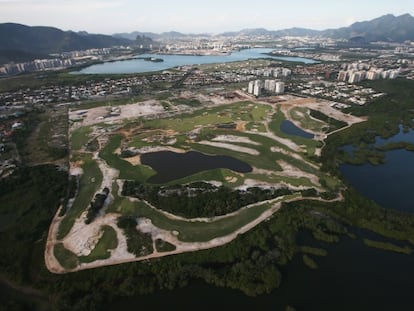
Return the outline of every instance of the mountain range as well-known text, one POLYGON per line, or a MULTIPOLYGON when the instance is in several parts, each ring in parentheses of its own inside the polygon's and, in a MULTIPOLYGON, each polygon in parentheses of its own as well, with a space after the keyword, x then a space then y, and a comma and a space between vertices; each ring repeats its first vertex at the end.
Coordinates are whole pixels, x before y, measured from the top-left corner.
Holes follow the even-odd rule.
POLYGON ((381 41, 398 42, 402 42, 406 40, 410 40, 414 41, 414 18, 410 14, 406 14, 399 16, 388 14, 372 20, 371 21, 357 22, 348 27, 344 27, 336 29, 316 30, 295 27, 281 30, 268 30, 263 28, 245 29, 238 31, 221 33, 216 35, 208 34, 186 34, 174 31, 166 32, 160 34, 148 32, 140 32, 136 31, 131 33, 122 33, 114 34, 115 37, 122 38, 133 39, 138 35, 142 35, 156 40, 165 39, 174 39, 205 36, 205 37, 224 36, 271 36, 276 38, 286 36, 309 36, 328 37, 338 39, 351 39, 355 37, 363 38, 365 42, 381 41))
POLYGON ((95 48, 103 48, 122 45, 127 46, 145 44, 147 45, 152 43, 152 39, 145 37, 140 37, 133 40, 106 35, 98 34, 91 34, 84 32, 63 31, 59 29, 52 27, 37 26, 33 27, 14 23, 4 23, 0 25, 0 63, 4 63, 10 61, 24 61, 36 58, 47 58, 49 54, 62 52, 95 48))
POLYGON ((369 21, 357 22, 348 27, 344 27, 336 29, 329 29, 321 31, 303 28, 292 28, 280 30, 268 30, 263 28, 249 29, 233 32, 225 32, 217 35, 207 34, 188 34, 172 31, 159 34, 148 32, 121 33, 112 35, 91 34, 84 32, 63 31, 57 28, 40 26, 33 27, 12 23, 6 23, 0 24, 0 63, 11 61, 23 61, 45 57, 52 53, 58 53, 66 51, 81 50, 92 48, 102 48, 117 45, 143 45, 156 44, 153 40, 199 37, 230 36, 271 36, 275 38, 286 36, 301 36, 326 37, 349 40, 356 38, 365 42, 381 41, 396 42, 402 42, 406 40, 414 41, 414 17, 409 14, 398 16, 389 14, 369 21))

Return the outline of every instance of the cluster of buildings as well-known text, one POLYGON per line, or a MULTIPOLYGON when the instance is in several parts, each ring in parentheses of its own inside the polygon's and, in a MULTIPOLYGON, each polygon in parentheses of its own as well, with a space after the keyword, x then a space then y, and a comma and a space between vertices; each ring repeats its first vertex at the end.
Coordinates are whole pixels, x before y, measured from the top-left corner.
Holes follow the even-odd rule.
POLYGON ((70 59, 60 59, 54 58, 56 59, 37 59, 33 61, 21 63, 12 63, 3 65, 0 69, 0 76, 13 75, 25 72, 41 71, 55 69, 61 69, 75 65, 74 60, 70 59))
POLYGON ((353 63, 344 65, 344 70, 339 71, 338 76, 338 81, 341 81, 351 83, 351 84, 360 82, 360 81, 368 79, 368 80, 385 79, 394 79, 399 76, 400 70, 398 69, 392 69, 386 70, 382 68, 371 67, 368 63, 353 63))
POLYGON ((250 81, 248 85, 247 92, 250 94, 252 94, 257 97, 261 95, 263 90, 265 90, 272 93, 279 94, 283 94, 284 92, 285 86, 284 82, 275 80, 267 80, 269 79, 263 81, 261 80, 250 81))
POLYGON ((99 81, 86 81, 81 84, 74 86, 45 86, 34 89, 21 89, 16 91, 0 93, 0 112, 5 107, 15 108, 19 106, 26 107, 32 105, 38 105, 59 102, 66 102, 82 100, 90 100, 104 98, 112 96, 132 95, 138 91, 141 91, 148 87, 152 82, 176 82, 183 78, 184 73, 178 72, 176 73, 170 73, 158 74, 150 76, 133 76, 118 78, 109 78, 99 81))
POLYGON ((84 64, 85 62, 95 60, 102 60, 104 56, 108 55, 112 49, 108 48, 103 48, 101 49, 91 49, 79 51, 64 52, 63 54, 54 55, 54 58, 44 59, 38 59, 31 61, 19 63, 10 63, 0 66, 0 76, 15 75, 24 72, 30 72, 50 70, 57 70, 67 68, 72 66, 84 64))
MULTIPOLYGON (((383 93, 377 92, 373 89, 368 87, 364 87, 360 85, 351 84, 343 82, 333 82, 321 80, 308 81, 310 82, 296 85, 289 85, 290 88, 293 92, 308 96, 320 97, 326 99, 338 101, 351 104, 364 105, 374 99, 386 95, 383 93)), ((344 106, 337 108, 343 108, 344 106)))
POLYGON ((284 79, 292 75, 292 70, 287 68, 279 67, 274 68, 266 67, 264 68, 255 69, 251 69, 245 68, 240 70, 239 73, 244 74, 249 74, 257 76, 272 77, 276 78, 277 79, 284 79))

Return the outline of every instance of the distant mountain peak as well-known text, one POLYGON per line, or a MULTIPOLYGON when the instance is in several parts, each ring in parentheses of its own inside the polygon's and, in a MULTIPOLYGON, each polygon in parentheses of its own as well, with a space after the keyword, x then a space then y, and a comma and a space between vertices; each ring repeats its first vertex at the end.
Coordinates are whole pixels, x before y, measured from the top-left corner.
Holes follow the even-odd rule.
POLYGON ((392 14, 387 14, 371 20, 369 21, 365 21, 357 22, 348 27, 328 30, 324 32, 324 36, 348 39, 355 37, 363 37, 367 42, 374 41, 389 41, 402 42, 408 40, 414 40, 414 17, 407 13, 399 16, 395 16, 392 14))

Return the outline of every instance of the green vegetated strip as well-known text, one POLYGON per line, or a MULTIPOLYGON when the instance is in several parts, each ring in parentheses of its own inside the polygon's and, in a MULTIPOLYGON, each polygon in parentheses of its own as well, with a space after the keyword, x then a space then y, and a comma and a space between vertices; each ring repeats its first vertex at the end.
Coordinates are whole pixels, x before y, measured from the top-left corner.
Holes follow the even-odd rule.
POLYGON ((328 252, 324 249, 314 247, 306 246, 300 246, 299 249, 302 253, 308 254, 316 256, 320 256, 322 257, 327 256, 328 252))
MULTIPOLYGON (((192 222, 181 220, 172 220, 162 214, 162 213, 147 206, 142 205, 137 208, 137 212, 139 216, 150 218, 155 226, 170 231, 175 230, 179 232, 178 239, 185 242, 201 242, 208 241, 215 238, 227 235, 239 229, 260 216, 265 211, 271 207, 271 205, 264 202, 263 204, 241 210, 238 214, 224 218, 211 222, 192 222)), ((284 199, 280 199, 280 201, 290 198, 298 197, 298 195, 292 195, 288 196, 285 196, 284 199)))
POLYGON ((74 223, 75 219, 79 217, 83 211, 84 211, 88 208, 90 203, 93 199, 96 192, 98 191, 102 181, 102 174, 96 161, 92 159, 90 155, 86 155, 82 157, 84 162, 82 166, 83 172, 80 178, 79 185, 79 190, 72 207, 66 214, 61 223, 59 227, 58 235, 58 239, 64 238, 69 232, 74 223))
POLYGON ((412 253, 412 248, 408 246, 401 247, 401 246, 396 245, 389 242, 375 241, 370 239, 364 238, 363 240, 364 244, 370 247, 376 248, 384 250, 389 251, 406 254, 408 255, 412 253))
POLYGON ((347 123, 343 121, 330 117, 323 113, 319 111, 310 109, 310 115, 315 118, 324 121, 328 126, 328 132, 330 132, 344 127, 347 126, 347 123))
POLYGON ((122 135, 114 135, 109 138, 107 145, 103 148, 99 154, 100 157, 107 162, 108 165, 120 171, 119 178, 124 179, 130 179, 137 180, 143 182, 155 173, 152 169, 146 166, 135 166, 128 162, 122 159, 117 155, 113 152, 120 146, 122 139, 122 135))
POLYGON ((110 250, 114 249, 118 246, 118 242, 116 233, 114 229, 110 226, 105 225, 101 228, 103 231, 103 235, 99 240, 95 247, 88 256, 83 256, 79 257, 79 261, 86 263, 92 262, 97 260, 108 259, 110 256, 110 250))
POLYGON ((86 145, 89 139, 89 136, 92 132, 92 128, 88 126, 84 127, 81 127, 75 130, 71 133, 71 150, 79 150, 84 146, 86 145))
POLYGON ((293 177, 282 176, 275 174, 269 174, 271 175, 263 174, 258 174, 248 173, 244 175, 247 178, 270 183, 285 183, 291 185, 295 187, 307 187, 311 188, 316 186, 307 178, 298 176, 297 178, 293 177))
POLYGON ((259 143, 261 145, 235 144, 232 145, 241 145, 258 151, 260 155, 253 155, 219 147, 195 143, 189 144, 193 149, 210 154, 220 154, 234 157, 255 167, 269 170, 280 171, 283 169, 275 162, 278 160, 282 160, 304 171, 314 174, 320 174, 319 170, 316 169, 304 161, 302 161, 284 153, 274 152, 271 151, 271 147, 277 147, 290 152, 295 153, 286 146, 267 137, 258 134, 242 133, 235 131, 221 131, 210 130, 210 134, 215 134, 219 135, 224 134, 230 134, 248 138, 255 142, 259 143))
POLYGON ((218 168, 216 169, 208 170, 204 171, 191 175, 167 183, 164 185, 187 184, 192 182, 201 181, 217 181, 221 182, 225 185, 231 187, 236 187, 242 185, 244 180, 244 177, 236 173, 229 169, 218 168), (229 182, 226 178, 234 178, 238 179, 233 182, 229 182))
POLYGON ((294 107, 296 108, 292 108, 289 112, 290 117, 294 120, 300 123, 302 128, 320 132, 323 127, 327 127, 326 123, 322 121, 324 119, 316 118, 317 120, 313 118, 310 116, 315 117, 311 114, 313 113, 308 114, 308 108, 304 107, 294 107))
POLYGON ((119 185, 114 181, 112 185, 112 192, 113 200, 112 202, 108 207, 107 213, 120 213, 124 215, 131 216, 136 216, 136 206, 139 204, 145 204, 141 202, 134 202, 124 197, 120 197, 118 194, 119 185))
POLYGON ((278 158, 277 154, 268 152, 267 156, 263 154, 257 155, 253 155, 232 150, 213 146, 195 143, 190 143, 190 146, 195 150, 206 154, 217 155, 223 155, 233 157, 249 164, 256 167, 271 170, 281 170, 281 167, 275 162, 278 158))
POLYGON ((306 254, 305 253, 302 257, 304 264, 311 269, 318 269, 318 265, 317 264, 311 257, 306 254))
POLYGON ((184 132, 192 130, 197 126, 216 125, 226 123, 241 121, 257 121, 261 120, 270 108, 259 104, 256 105, 251 102, 240 102, 234 104, 218 107, 203 109, 190 114, 183 114, 170 119, 161 119, 146 121, 145 126, 146 128, 163 129, 173 129, 179 132, 184 132))
POLYGON ((387 151, 399 149, 404 149, 408 151, 414 151, 414 144, 407 142, 390 142, 380 146, 377 146, 376 149, 383 151, 387 151))
MULTIPOLYGON (((219 154, 233 157, 249 164, 252 166, 263 169, 275 171, 280 171, 283 169, 275 162, 278 160, 282 160, 306 172, 313 174, 319 175, 320 171, 305 162, 283 153, 269 151, 272 146, 280 146, 275 141, 269 138, 251 134, 251 135, 246 136, 257 142, 261 142, 261 146, 244 145, 256 150, 261 154, 257 155, 253 155, 232 150, 229 149, 196 143, 191 143, 190 146, 195 150, 209 154, 219 154)), ((284 145, 283 149, 286 149, 284 145)))
POLYGON ((63 268, 68 269, 73 269, 77 267, 79 262, 77 257, 74 253, 67 249, 66 249, 62 243, 59 243, 54 246, 54 255, 63 268))
POLYGON ((155 242, 156 250, 159 252, 167 252, 172 251, 176 249, 176 246, 166 241, 159 239, 158 238, 155 242))

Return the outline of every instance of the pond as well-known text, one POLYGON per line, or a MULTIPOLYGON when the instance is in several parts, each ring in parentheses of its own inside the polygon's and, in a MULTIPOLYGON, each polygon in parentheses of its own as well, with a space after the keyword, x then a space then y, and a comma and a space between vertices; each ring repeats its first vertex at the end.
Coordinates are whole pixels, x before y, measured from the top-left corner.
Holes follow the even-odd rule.
POLYGON ((165 183, 191 175, 200 172, 220 168, 226 168, 241 173, 252 172, 252 167, 246 163, 232 157, 219 155, 208 155, 198 152, 192 151, 185 153, 177 153, 169 151, 161 151, 159 152, 155 152, 143 154, 141 157, 141 163, 149 166, 155 170, 157 174, 149 178, 147 182, 154 183, 165 183))
POLYGON ((298 136, 304 138, 310 139, 314 138, 314 135, 305 131, 298 127, 292 122, 288 120, 284 120, 281 125, 280 128, 281 131, 286 134, 291 135, 298 136))

